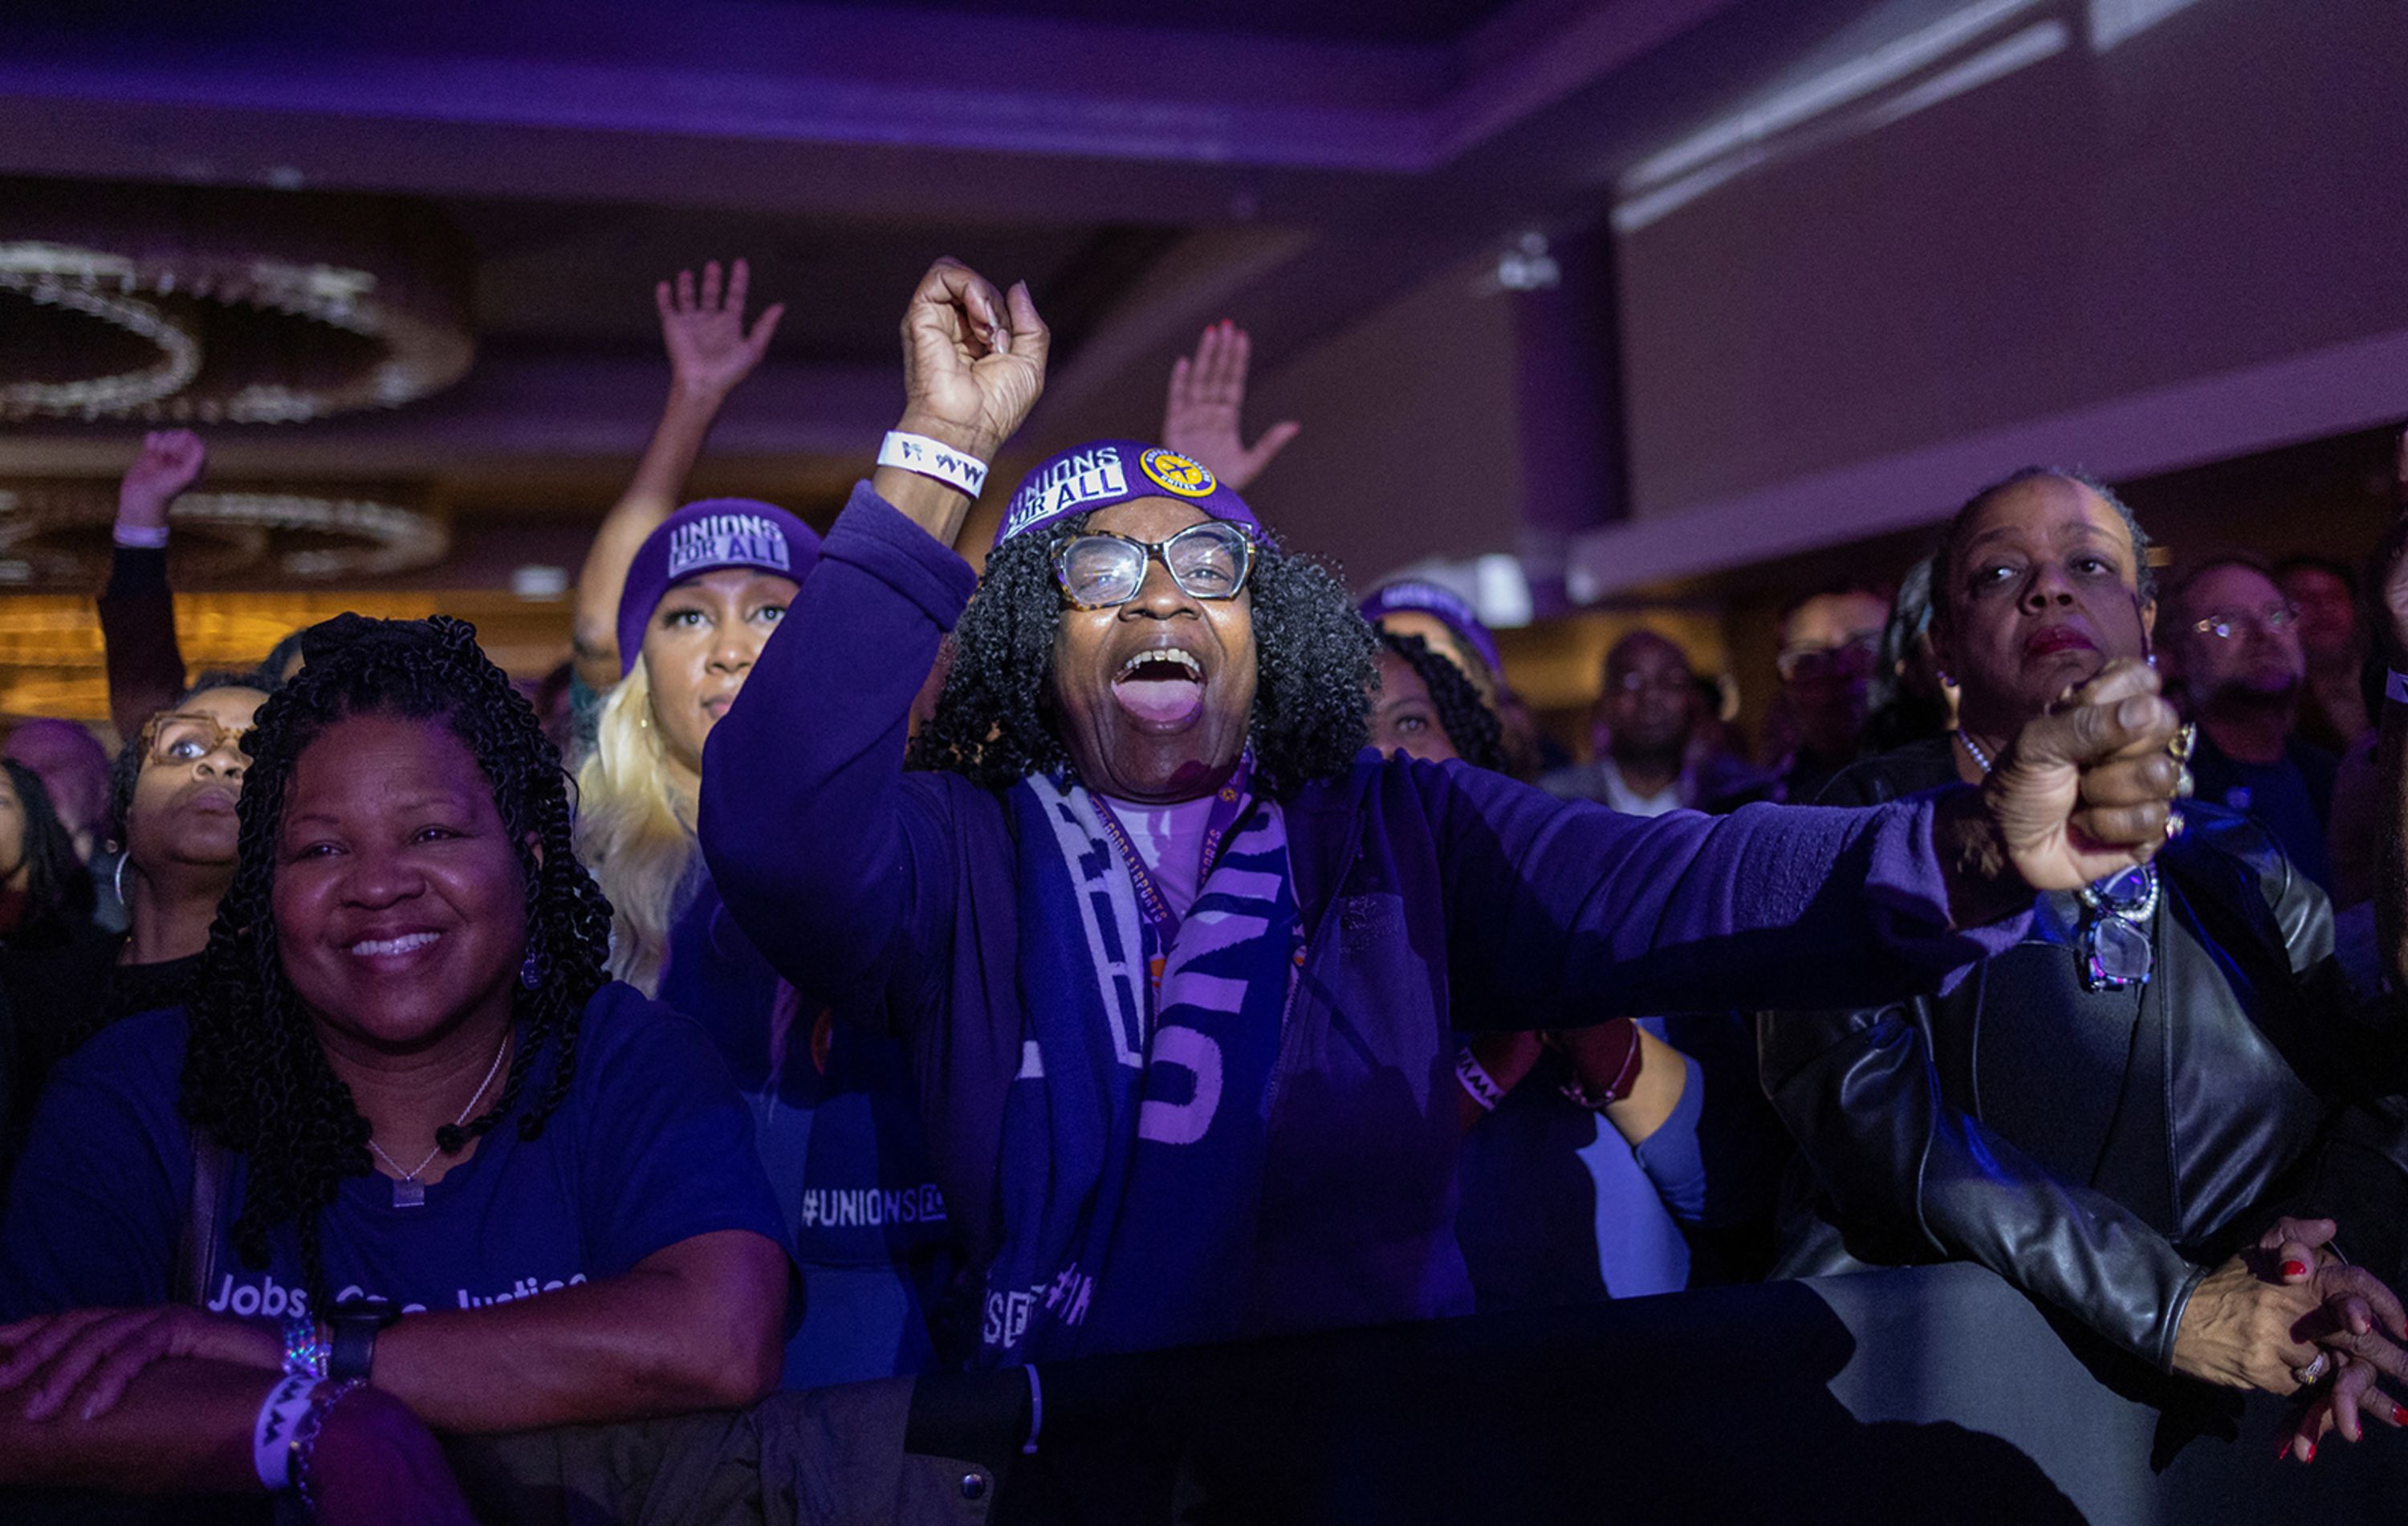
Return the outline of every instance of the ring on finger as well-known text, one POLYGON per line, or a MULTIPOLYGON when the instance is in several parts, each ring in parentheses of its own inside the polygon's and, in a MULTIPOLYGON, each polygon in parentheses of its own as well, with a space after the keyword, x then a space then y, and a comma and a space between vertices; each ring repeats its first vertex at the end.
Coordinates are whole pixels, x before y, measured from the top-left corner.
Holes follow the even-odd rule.
POLYGON ((2304 1366, 2292 1369, 2292 1375, 2302 1388, 2315 1384, 2326 1375, 2329 1363, 2326 1353, 2318 1352, 2311 1362, 2304 1366))

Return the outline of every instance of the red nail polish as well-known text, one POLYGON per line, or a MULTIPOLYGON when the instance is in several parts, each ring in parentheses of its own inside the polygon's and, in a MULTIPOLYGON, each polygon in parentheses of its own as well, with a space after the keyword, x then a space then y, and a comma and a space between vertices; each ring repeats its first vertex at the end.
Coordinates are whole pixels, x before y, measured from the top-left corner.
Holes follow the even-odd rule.
POLYGON ((2295 1260, 2284 1261, 2281 1268, 2282 1274, 2286 1277, 2302 1277, 2307 1274, 2308 1267, 2295 1260))
POLYGON ((2396 1404, 2392 1407, 2392 1417, 2395 1424, 2408 1428, 2408 1408, 2396 1404))
POLYGON ((2316 1445, 2315 1441, 2310 1441, 2307 1446, 2307 1450, 2304 1461, 2308 1463, 2313 1463, 2316 1451, 2316 1445))

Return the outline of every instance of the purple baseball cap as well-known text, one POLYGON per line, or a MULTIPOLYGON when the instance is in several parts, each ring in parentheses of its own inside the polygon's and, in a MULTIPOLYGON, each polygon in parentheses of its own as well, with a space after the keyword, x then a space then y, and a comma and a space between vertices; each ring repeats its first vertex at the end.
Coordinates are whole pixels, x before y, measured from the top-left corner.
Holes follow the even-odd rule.
POLYGON ((1193 458, 1137 440, 1097 440, 1058 453, 1025 476, 1007 507, 996 545, 1070 517, 1135 499, 1162 497, 1190 502, 1211 518, 1239 524, 1259 536, 1264 533, 1260 523, 1238 494, 1193 458))
POLYGON ((701 500, 680 509, 646 538, 629 567, 617 613, 617 632, 623 679, 632 669, 640 654, 644 631, 659 604, 673 586, 696 576, 728 568, 752 569, 801 582, 820 557, 820 537, 796 515, 771 505, 746 498, 701 500))
POLYGON ((1409 612, 1427 614, 1445 626, 1484 659, 1491 672, 1501 676, 1504 665, 1493 634, 1465 599, 1441 584, 1419 579, 1404 579, 1378 588, 1361 602, 1359 609, 1365 619, 1376 625, 1386 614, 1409 612))

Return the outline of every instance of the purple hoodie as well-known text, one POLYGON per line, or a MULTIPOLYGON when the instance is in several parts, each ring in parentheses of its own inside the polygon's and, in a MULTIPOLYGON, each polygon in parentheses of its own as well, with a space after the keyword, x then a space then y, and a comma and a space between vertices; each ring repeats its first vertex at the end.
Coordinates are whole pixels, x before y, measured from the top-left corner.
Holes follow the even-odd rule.
MULTIPOLYGON (((1365 751, 1346 775, 1311 784, 1284 805, 1307 957, 1273 1077, 1252 1301, 1239 1337, 1469 1312, 1471 1290, 1454 1235, 1456 1123, 1450 1030, 1570 1027, 1619 1015, 1874 1003, 1937 987, 1946 973, 2015 942, 2028 917, 1953 933, 1926 799, 1854 812, 1764 806, 1716 818, 1686 813, 1639 820, 1455 763, 1434 765, 1365 751)), ((798 991, 910 1041, 935 1171, 968 1254, 983 1268, 1000 1242, 998 1159, 1004 1101, 1022 1058, 1015 854, 1003 799, 955 774, 902 770, 909 707, 976 583, 968 564, 861 484, 823 546, 823 557, 705 750, 699 838, 718 888, 741 926, 798 991)))

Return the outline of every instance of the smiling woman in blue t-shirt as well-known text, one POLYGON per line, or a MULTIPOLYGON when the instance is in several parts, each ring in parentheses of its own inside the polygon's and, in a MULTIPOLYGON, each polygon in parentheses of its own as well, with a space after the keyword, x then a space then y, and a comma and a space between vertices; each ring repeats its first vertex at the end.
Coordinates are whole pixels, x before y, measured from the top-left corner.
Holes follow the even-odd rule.
POLYGON ((700 1031, 604 974, 609 909, 570 850, 566 780, 530 710, 461 623, 344 619, 299 679, 261 711, 243 799, 237 871, 211 933, 190 1008, 120 1024, 59 1070, 15 1183, 0 1258, 0 1478, 181 1490, 298 1484, 311 1477, 308 1438, 399 1406, 437 1431, 507 1431, 745 1404, 775 1387, 792 1272, 779 1216, 752 1147, 747 1113, 700 1031))

